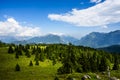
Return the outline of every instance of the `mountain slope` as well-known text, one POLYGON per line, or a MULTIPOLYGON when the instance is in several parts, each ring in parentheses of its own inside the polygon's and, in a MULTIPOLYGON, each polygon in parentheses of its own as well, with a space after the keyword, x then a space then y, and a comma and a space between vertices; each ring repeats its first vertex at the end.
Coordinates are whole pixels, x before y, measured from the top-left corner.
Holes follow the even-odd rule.
POLYGON ((61 36, 61 39, 66 43, 73 43, 79 39, 77 39, 76 38, 69 36, 61 36))
POLYGON ((93 32, 89 34, 82 38, 81 39, 81 40, 75 42, 76 45, 80 45, 92 47, 96 48, 100 47, 104 47, 113 45, 120 44, 120 36, 119 38, 120 34, 120 30, 118 30, 108 33, 103 33, 93 32))
POLYGON ((7 43, 10 43, 17 40, 15 37, 9 36, 0 36, 0 41, 7 43))
POLYGON ((26 41, 29 43, 63 43, 63 41, 59 36, 50 34, 49 35, 37 37, 34 37, 26 41))
POLYGON ((120 53, 120 45, 112 45, 112 46, 100 48, 97 49, 102 50, 109 52, 116 53, 120 53))

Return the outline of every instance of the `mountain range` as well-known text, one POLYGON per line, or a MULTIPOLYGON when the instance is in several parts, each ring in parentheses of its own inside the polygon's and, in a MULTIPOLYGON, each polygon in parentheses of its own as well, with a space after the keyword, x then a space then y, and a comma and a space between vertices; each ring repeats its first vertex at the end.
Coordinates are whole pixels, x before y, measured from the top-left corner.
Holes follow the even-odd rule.
POLYGON ((113 45, 119 45, 120 43, 120 36, 119 38, 120 34, 120 30, 115 30, 117 31, 108 32, 110 33, 105 33, 93 32, 83 37, 79 40, 74 43, 76 45, 80 45, 92 47, 94 48, 105 47, 113 45))
POLYGON ((0 36, 0 40, 3 42, 10 43, 21 44, 36 43, 44 43, 48 44, 59 43, 68 44, 66 43, 71 43, 75 45, 80 45, 96 48, 105 47, 113 45, 119 45, 120 43, 120 36, 119 38, 120 34, 120 30, 115 30, 117 31, 108 32, 110 33, 105 33, 93 32, 85 36, 80 39, 77 39, 73 37, 69 36, 61 36, 50 34, 44 36, 40 36, 29 38, 31 37, 18 37, 4 36, 0 36))
POLYGON ((120 53, 120 45, 114 45, 110 46, 101 48, 98 48, 98 50, 102 50, 113 53, 120 53))

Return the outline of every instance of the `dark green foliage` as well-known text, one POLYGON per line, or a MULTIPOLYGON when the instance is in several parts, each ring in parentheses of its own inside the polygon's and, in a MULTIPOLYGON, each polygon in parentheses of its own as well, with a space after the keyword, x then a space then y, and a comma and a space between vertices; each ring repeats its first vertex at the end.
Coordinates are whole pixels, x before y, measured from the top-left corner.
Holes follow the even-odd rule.
POLYGON ((20 68, 19 64, 16 64, 15 71, 20 71, 20 68))
POLYGON ((0 42, 0 47, 3 47, 8 45, 6 44, 1 41, 0 42))
POLYGON ((75 79, 71 76, 69 76, 68 75, 67 80, 73 80, 75 79))
POLYGON ((33 66, 32 60, 31 62, 30 60, 29 66, 33 66))
POLYGON ((37 59, 35 65, 39 65, 39 61, 37 59))
POLYGON ((39 60, 39 54, 37 50, 35 54, 35 60, 34 58, 35 62, 37 60, 39 60))
POLYGON ((78 64, 80 65, 77 65, 75 71, 80 73, 84 72, 83 71, 82 65, 78 64))
POLYGON ((19 57, 19 55, 16 51, 15 56, 15 58, 18 59, 19 57))
POLYGON ((76 64, 75 60, 76 62, 75 56, 73 52, 72 46, 70 45, 69 44, 67 51, 66 57, 64 58, 62 62, 63 64, 63 66, 59 68, 61 69, 59 69, 58 74, 68 73, 66 74, 68 74, 73 72, 73 68, 76 64), (63 69, 64 70, 60 71, 62 68, 63 69))
POLYGON ((31 56, 29 50, 27 49, 25 53, 25 54, 29 59, 31 56))
POLYGON ((52 63, 54 66, 56 64, 56 60, 53 56, 52 63))
POLYGON ((30 45, 28 44, 26 44, 25 47, 25 49, 30 49, 30 45))
MULTIPOLYGON (((35 65, 39 65, 39 61, 40 61, 44 62, 46 58, 47 59, 48 59, 52 61, 52 62, 54 66, 57 62, 61 62, 62 64, 62 65, 59 69, 58 67, 57 73, 60 74, 69 74, 73 72, 80 72, 78 73, 87 72, 91 72, 106 71, 108 66, 109 66, 110 63, 114 63, 117 61, 113 59, 113 55, 103 51, 98 51, 100 50, 93 49, 89 47, 77 46, 75 46, 71 44, 67 45, 61 44, 45 44, 43 45, 47 47, 45 48, 40 48, 41 44, 37 45, 34 46, 32 44, 32 48, 31 49, 28 45, 23 47, 22 45, 16 46, 15 49, 16 54, 16 58, 19 58, 20 52, 21 54, 24 50, 26 56, 28 57, 32 56, 29 54, 31 53, 35 56, 34 61, 35 59, 35 65)), ((31 61, 30 61, 29 65, 31 64, 33 65, 31 61)), ((118 61, 120 60, 119 58, 118 61)))
POLYGON ((107 58, 106 57, 102 57, 99 65, 99 71, 106 71, 109 65, 107 62, 107 58))
POLYGON ((8 53, 14 53, 14 51, 11 45, 10 45, 8 49, 8 53))
POLYGON ((45 59, 43 51, 41 54, 40 52, 40 55, 39 60, 43 62, 45 59))
POLYGON ((54 79, 55 80, 59 80, 59 79, 56 75, 54 79))
POLYGON ((15 52, 19 54, 17 55, 22 55, 22 47, 20 46, 21 47, 17 46, 15 48, 15 52))
POLYGON ((62 67, 60 67, 57 71, 58 74, 65 74, 64 68, 62 67))
POLYGON ((36 50, 34 46, 32 50, 32 55, 35 54, 36 50))
POLYGON ((114 59, 114 63, 113 70, 118 70, 119 68, 119 60, 117 55, 115 55, 114 59))

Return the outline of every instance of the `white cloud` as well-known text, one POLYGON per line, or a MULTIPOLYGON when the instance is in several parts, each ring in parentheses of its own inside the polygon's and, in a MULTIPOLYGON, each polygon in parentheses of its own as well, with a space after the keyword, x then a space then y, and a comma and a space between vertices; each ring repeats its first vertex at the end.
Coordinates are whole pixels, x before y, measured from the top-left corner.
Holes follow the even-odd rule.
POLYGON ((5 21, 0 21, 0 35, 13 36, 37 36, 41 34, 40 29, 39 27, 29 27, 20 25, 18 21, 17 21, 13 18, 9 18, 5 21))
POLYGON ((91 3, 99 3, 103 0, 90 0, 91 3))
POLYGON ((92 7, 90 7, 86 9, 81 10, 73 9, 72 10, 72 11, 67 13, 61 14, 49 14, 48 17, 49 18, 52 20, 61 21, 76 25, 77 26, 84 26, 88 27, 95 26, 106 26, 107 24, 111 24, 115 23, 120 22, 120 1, 116 0, 107 0, 102 3, 100 3, 92 7))

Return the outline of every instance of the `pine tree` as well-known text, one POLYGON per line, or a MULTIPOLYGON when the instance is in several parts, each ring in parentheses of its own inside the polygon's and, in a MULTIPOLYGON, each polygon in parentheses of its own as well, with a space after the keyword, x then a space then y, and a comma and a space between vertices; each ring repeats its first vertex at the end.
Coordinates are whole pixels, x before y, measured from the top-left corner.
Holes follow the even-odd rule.
POLYGON ((55 80, 59 80, 59 79, 56 75, 54 79, 55 80))
POLYGON ((118 70, 119 68, 119 60, 117 54, 114 58, 114 63, 113 70, 118 70))
POLYGON ((36 50, 34 46, 32 50, 32 55, 35 54, 36 50))
POLYGON ((31 62, 30 60, 29 66, 33 66, 32 60, 31 62))
POLYGON ((18 59, 19 57, 19 55, 16 51, 15 56, 15 58, 18 59))
POLYGON ((14 53, 14 51, 11 45, 10 45, 8 49, 8 53, 14 53))
POLYGON ((42 51, 40 54, 39 60, 43 62, 45 60, 44 53, 42 51))
POLYGON ((101 63, 99 65, 99 71, 106 71, 109 65, 108 63, 108 59, 104 56, 101 58, 101 63))
POLYGON ((52 62, 54 66, 56 63, 56 61, 54 57, 53 56, 52 62))
POLYGON ((73 52, 73 49, 71 44, 68 45, 68 46, 66 55, 62 61, 63 65, 63 66, 58 69, 58 74, 63 74, 68 73, 66 74, 72 73, 74 67, 72 67, 76 65, 75 59, 76 61, 75 56, 73 52))
POLYGON ((29 59, 31 57, 30 53, 28 49, 27 48, 25 54, 29 59))
POLYGON ((19 64, 16 64, 15 71, 20 71, 20 68, 19 64))
POLYGON ((39 65, 39 61, 37 59, 35 65, 39 65))

